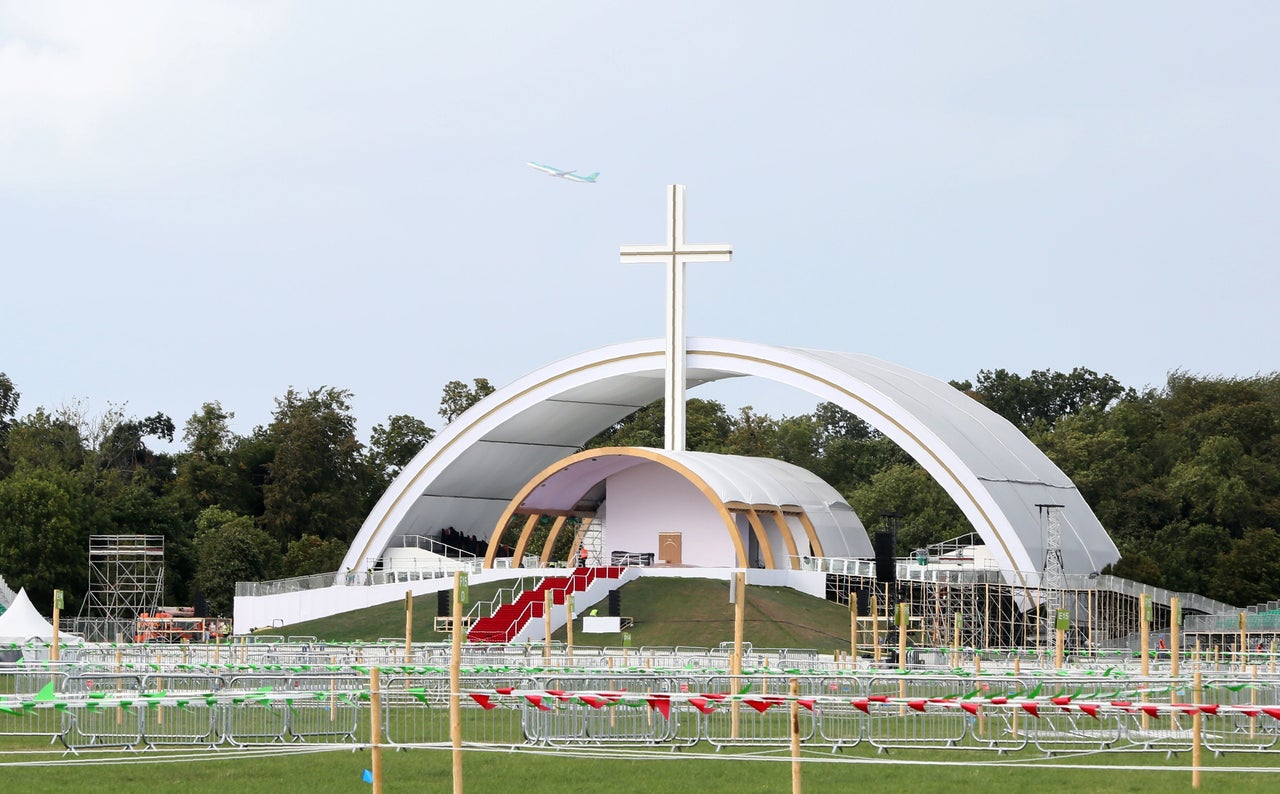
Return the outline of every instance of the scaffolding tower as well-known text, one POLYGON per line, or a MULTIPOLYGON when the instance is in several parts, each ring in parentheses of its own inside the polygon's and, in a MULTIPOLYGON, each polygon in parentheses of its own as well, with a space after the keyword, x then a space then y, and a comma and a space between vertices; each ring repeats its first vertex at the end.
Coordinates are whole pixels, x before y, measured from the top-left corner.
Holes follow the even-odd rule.
POLYGON ((74 629, 89 640, 113 641, 119 636, 132 638, 138 616, 143 613, 154 614, 158 609, 164 585, 164 537, 156 535, 91 535, 89 551, 89 588, 74 629))

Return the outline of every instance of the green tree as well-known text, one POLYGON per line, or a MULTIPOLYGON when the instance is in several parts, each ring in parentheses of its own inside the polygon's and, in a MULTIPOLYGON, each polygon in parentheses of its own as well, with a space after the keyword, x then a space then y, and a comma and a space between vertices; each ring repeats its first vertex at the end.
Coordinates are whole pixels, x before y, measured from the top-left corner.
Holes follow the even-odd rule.
POLYGON ((290 541, 283 559, 280 575, 284 577, 290 577, 337 571, 347 550, 347 544, 335 538, 326 541, 314 535, 305 535, 298 540, 290 541))
POLYGON ((252 512, 253 499, 246 499, 247 492, 253 489, 243 471, 238 471, 233 461, 233 453, 240 440, 231 430, 229 424, 234 414, 224 410, 218 401, 204 403, 185 423, 182 439, 187 448, 176 456, 176 476, 174 491, 177 497, 197 511, 217 504, 243 512, 252 512))
POLYGON ((16 468, 57 468, 67 471, 79 471, 86 461, 85 443, 78 425, 64 415, 51 414, 38 407, 32 414, 14 421, 9 428, 7 443, 9 461, 16 468))
POLYGON ((778 447, 779 422, 767 414, 756 413, 753 407, 748 405, 741 408, 726 443, 726 453, 754 457, 776 457, 775 453, 778 447))
POLYGON ((1220 558, 1215 573, 1213 590, 1216 598, 1240 607, 1264 603, 1280 597, 1280 537, 1272 528, 1254 528, 1245 530, 1242 538, 1233 544, 1230 550, 1220 558))
POLYGON ((372 479, 369 508, 378 499, 394 479, 403 469, 435 436, 435 431, 420 420, 408 415, 395 415, 388 417, 387 425, 377 424, 372 428, 368 458, 372 479))
POLYGON ((447 424, 453 421, 464 412, 485 397, 494 392, 494 388, 486 378, 474 378, 472 388, 457 379, 449 382, 444 386, 439 412, 447 424))
POLYGON ((97 499, 99 517, 105 524, 100 531, 105 534, 135 534, 160 536, 164 538, 165 591, 164 604, 191 604, 189 586, 195 571, 194 526, 175 498, 169 495, 156 496, 149 488, 135 482, 123 484, 97 499))
POLYGON ((25 587, 34 604, 49 604, 54 589, 65 590, 69 612, 77 609, 88 579, 87 549, 94 518, 89 501, 78 478, 65 471, 54 469, 23 469, 0 481, 0 567, 11 587, 25 587))
POLYGON ((364 519, 365 497, 369 476, 362 446, 355 437, 355 421, 350 412, 350 392, 332 388, 322 388, 303 395, 290 389, 284 398, 276 401, 277 407, 267 432, 276 450, 263 491, 264 507, 262 526, 282 544, 312 533, 323 539, 336 538, 350 542, 364 519))
POLYGON ((16 415, 20 399, 20 394, 6 373, 0 372, 0 477, 6 476, 11 469, 9 462, 7 450, 7 437, 13 419, 16 415))
POLYGON ((950 496, 918 465, 899 464, 873 475, 869 482, 857 488, 849 497, 850 504, 861 518, 869 532, 874 532, 883 513, 901 513, 897 541, 900 553, 967 534, 974 530, 950 496))
MULTIPOLYGON (((623 418, 588 441, 584 446, 590 448, 609 446, 639 447, 660 449, 664 447, 665 401, 660 399, 623 418)), ((729 435, 733 428, 733 420, 727 413, 723 404, 717 401, 692 397, 686 404, 686 448, 693 451, 712 452, 723 452, 729 435)))
POLYGON ((1100 375, 1086 368, 1078 367, 1067 374, 1051 370, 1036 370, 1025 377, 1000 369, 979 371, 976 389, 967 382, 952 384, 975 397, 989 408, 1023 429, 1028 429, 1038 423, 1051 427, 1064 417, 1086 411, 1104 409, 1124 393, 1123 387, 1111 375, 1100 375))
POLYGON ((236 581, 263 581, 271 576, 280 556, 278 545, 269 534, 255 526, 252 518, 211 506, 202 511, 196 519, 195 547, 198 560, 193 585, 203 593, 213 614, 231 615, 236 581))

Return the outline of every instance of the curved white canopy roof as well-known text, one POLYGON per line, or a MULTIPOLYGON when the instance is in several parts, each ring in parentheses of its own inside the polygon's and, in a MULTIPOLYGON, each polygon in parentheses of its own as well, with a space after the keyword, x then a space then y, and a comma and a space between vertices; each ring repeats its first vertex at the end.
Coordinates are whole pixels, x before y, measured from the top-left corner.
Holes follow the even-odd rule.
MULTIPOLYGON (((1043 520, 1036 504, 1057 504, 1061 531, 1063 566, 1066 573, 1090 573, 1120 558, 1115 546, 1071 481, 1012 424, 941 380, 865 355, 780 347, 726 339, 693 337, 688 340, 688 387, 729 377, 756 376, 789 385, 847 409, 899 444, 949 493, 984 540, 999 565, 1027 584, 1036 585, 1044 563, 1043 520)), ((489 395, 451 423, 408 464, 368 516, 342 565, 361 569, 380 557, 393 538, 406 534, 431 534, 446 526, 483 536, 490 532, 507 504, 528 480, 554 462, 577 451, 590 437, 662 395, 664 339, 652 339, 613 345, 572 356, 538 370, 489 395)))
POLYGON ((804 513, 810 521, 826 555, 844 557, 871 557, 874 551, 861 521, 846 500, 831 486, 807 470, 780 460, 700 452, 631 448, 609 448, 586 451, 574 456, 550 474, 532 481, 523 489, 519 509, 526 513, 552 513, 571 511, 589 490, 612 475, 636 466, 657 463, 678 471, 699 488, 716 506, 775 507, 804 513))

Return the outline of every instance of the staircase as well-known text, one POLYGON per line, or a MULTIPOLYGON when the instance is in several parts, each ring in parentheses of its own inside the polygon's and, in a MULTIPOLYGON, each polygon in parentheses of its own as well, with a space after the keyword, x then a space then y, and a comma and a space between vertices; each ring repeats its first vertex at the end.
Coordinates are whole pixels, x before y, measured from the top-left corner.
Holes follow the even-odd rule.
POLYGON ((534 589, 524 591, 513 603, 501 605, 491 616, 478 618, 472 623, 467 635, 468 642, 480 642, 501 643, 510 642, 531 621, 543 618, 547 592, 551 593, 553 605, 564 605, 568 593, 584 592, 596 579, 618 579, 625 569, 617 566, 575 568, 570 575, 544 578, 534 589))

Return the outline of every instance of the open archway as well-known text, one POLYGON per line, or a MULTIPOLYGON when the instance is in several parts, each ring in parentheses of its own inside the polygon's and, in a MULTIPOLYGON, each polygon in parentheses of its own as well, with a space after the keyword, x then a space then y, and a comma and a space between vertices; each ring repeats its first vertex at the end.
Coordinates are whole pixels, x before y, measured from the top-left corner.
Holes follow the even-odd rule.
MULTIPOLYGON (((1025 585, 1037 585, 1045 554, 1039 504, 1059 504, 1063 570, 1068 573, 1094 573, 1120 557, 1113 543, 1069 478, 1012 424, 941 380, 866 355, 773 346, 734 340, 695 337, 688 340, 687 381, 690 388, 724 378, 754 376, 794 387, 852 412, 898 444, 946 490, 987 545, 997 564, 1025 585)), ((450 424, 407 465, 367 518, 342 564, 348 568, 368 568, 401 536, 434 533, 447 526, 488 536, 508 503, 535 474, 580 450, 582 444, 606 427, 662 396, 664 340, 650 339, 597 348, 548 365, 491 394, 450 424)))

